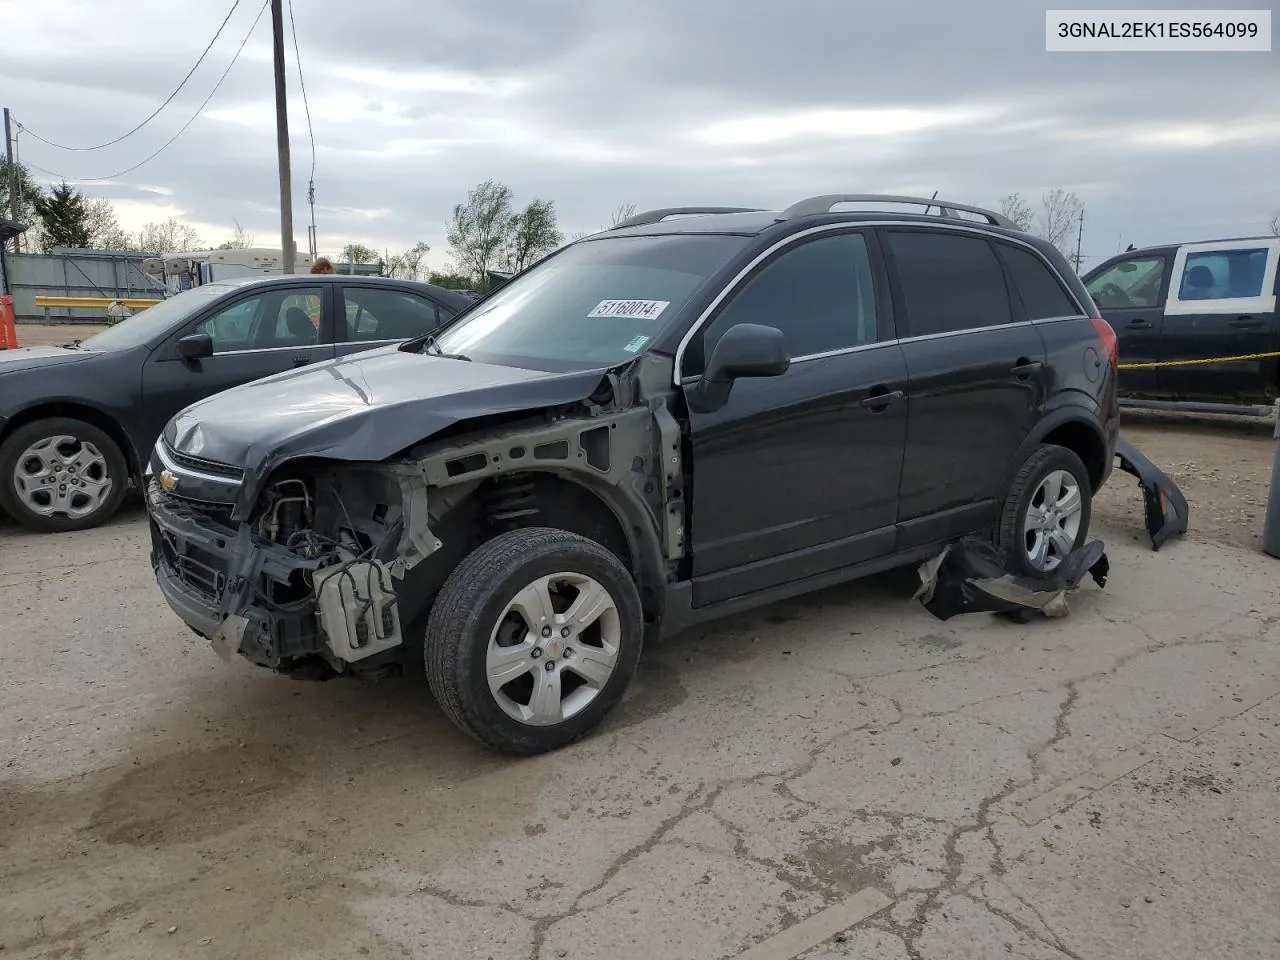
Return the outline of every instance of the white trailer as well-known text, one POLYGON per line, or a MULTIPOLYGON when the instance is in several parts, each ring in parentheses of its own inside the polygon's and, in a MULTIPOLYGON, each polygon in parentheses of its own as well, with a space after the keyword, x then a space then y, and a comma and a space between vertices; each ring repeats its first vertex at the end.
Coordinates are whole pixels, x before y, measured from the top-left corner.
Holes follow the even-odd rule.
MULTIPOLYGON (((163 279, 167 296, 204 284, 229 278, 255 275, 278 274, 283 273, 283 255, 281 249, 247 248, 184 252, 167 254, 144 261, 143 270, 149 275, 163 279)), ((295 272, 307 273, 312 263, 310 256, 299 253, 295 258, 295 272)))

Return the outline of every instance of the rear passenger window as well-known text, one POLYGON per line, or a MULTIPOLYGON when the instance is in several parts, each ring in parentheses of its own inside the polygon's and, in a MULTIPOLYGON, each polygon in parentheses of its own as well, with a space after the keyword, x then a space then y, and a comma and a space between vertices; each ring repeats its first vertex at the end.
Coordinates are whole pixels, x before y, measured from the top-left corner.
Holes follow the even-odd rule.
MULTIPOLYGON (((704 330, 703 357, 708 357, 720 336, 735 324, 748 323, 775 327, 783 331, 791 358, 795 359, 875 342, 877 335, 875 297, 868 249, 864 235, 853 233, 826 236, 803 242, 782 252, 745 283, 704 330)), ((691 358, 684 375, 701 372, 700 358, 691 358)))
POLYGON ((346 341, 375 341, 406 340, 434 331, 439 327, 438 310, 434 303, 421 297, 398 290, 390 289, 348 287, 343 289, 346 320, 346 341))
POLYGON ((1179 291, 1178 300, 1201 300, 1251 298, 1262 296, 1265 271, 1269 250, 1264 248, 1187 253, 1179 291))
POLYGON ((903 298, 908 336, 926 336, 1011 323, 1012 318, 1003 270, 990 244, 983 238, 933 232, 889 231, 887 237, 903 298))
POLYGON ((1080 315, 1080 309, 1064 291, 1061 284, 1038 256, 1026 250, 1004 244, 997 244, 997 248, 1009 269, 1028 320, 1075 316, 1080 315))

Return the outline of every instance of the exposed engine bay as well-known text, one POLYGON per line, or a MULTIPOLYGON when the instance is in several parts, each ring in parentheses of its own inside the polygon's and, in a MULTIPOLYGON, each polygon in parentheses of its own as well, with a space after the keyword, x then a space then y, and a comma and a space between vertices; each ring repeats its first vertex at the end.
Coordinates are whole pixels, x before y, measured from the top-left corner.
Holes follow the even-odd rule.
POLYGON ((660 602, 662 582, 675 575, 684 551, 684 482, 680 429, 661 398, 646 400, 638 377, 610 374, 587 400, 556 409, 472 421, 452 436, 436 436, 384 462, 343 462, 316 457, 294 459, 269 475, 248 516, 237 522, 226 509, 216 510, 153 487, 149 492, 157 573, 179 605, 204 608, 196 628, 225 660, 237 653, 273 670, 320 678, 342 673, 379 675, 399 669, 415 654, 416 638, 435 595, 463 556, 486 538, 518 526, 551 525, 582 532, 609 546, 632 567, 649 607, 660 602))

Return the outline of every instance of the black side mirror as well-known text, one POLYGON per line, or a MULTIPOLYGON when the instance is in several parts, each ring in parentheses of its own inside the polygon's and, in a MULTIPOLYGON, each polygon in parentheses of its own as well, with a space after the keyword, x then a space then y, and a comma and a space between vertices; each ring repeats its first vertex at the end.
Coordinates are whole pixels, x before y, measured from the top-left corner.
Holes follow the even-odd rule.
POLYGON ((214 345, 210 335, 201 333, 185 336, 177 341, 177 350, 183 360, 192 361, 212 356, 214 352, 214 345))
POLYGON ((745 377, 773 377, 782 375, 789 369, 790 359, 783 334, 778 328, 754 324, 737 324, 725 332, 716 344, 705 366, 705 372, 690 394, 689 401, 691 407, 700 412, 710 412, 720 408, 727 402, 734 380, 745 377))

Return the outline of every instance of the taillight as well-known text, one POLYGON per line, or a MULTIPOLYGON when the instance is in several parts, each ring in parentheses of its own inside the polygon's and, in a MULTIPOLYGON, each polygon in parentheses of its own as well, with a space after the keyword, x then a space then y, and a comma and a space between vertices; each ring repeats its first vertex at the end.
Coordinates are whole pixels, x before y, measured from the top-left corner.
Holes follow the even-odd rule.
POLYGON ((1091 321, 1095 330, 1102 342, 1112 368, 1115 369, 1118 365, 1119 354, 1118 349, 1118 338, 1114 330, 1106 320, 1100 317, 1092 317, 1091 321))

